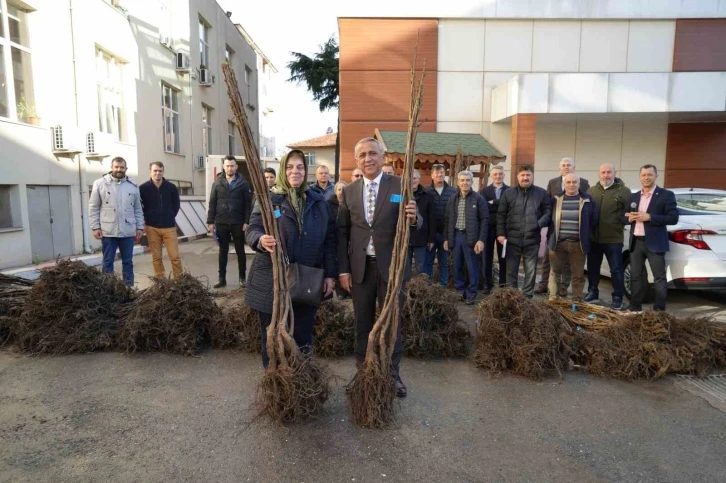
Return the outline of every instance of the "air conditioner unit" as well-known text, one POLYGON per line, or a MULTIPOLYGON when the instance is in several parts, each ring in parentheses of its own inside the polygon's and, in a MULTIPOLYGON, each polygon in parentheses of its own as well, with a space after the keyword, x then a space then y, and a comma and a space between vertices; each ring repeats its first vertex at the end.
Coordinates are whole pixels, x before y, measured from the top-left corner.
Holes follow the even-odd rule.
POLYGON ((200 170, 205 170, 206 168, 206 161, 205 156, 196 156, 195 165, 195 169, 200 170))
POLYGON ((55 155, 60 156, 66 156, 71 157, 82 152, 78 144, 77 134, 75 129, 70 128, 59 125, 51 127, 51 132, 52 150, 55 155))
POLYGON ((176 71, 181 72, 188 72, 190 67, 190 58, 188 55, 178 51, 175 55, 175 65, 176 71))
POLYGON ((210 73, 208 69, 204 68, 199 68, 199 86, 211 86, 214 82, 214 76, 210 73))
POLYGON ((170 36, 160 34, 159 39, 160 44, 161 44, 169 48, 173 47, 172 46, 172 40, 170 36))

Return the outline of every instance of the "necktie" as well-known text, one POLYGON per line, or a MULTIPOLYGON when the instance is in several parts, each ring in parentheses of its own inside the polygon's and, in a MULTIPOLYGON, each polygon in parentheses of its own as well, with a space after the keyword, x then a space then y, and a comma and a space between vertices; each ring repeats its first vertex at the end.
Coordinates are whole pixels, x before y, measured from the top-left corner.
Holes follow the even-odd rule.
MULTIPOLYGON (((367 197, 367 220, 370 226, 372 224, 375 210, 376 196, 376 192, 375 188, 377 185, 377 183, 373 181, 369 185, 367 197)), ((368 248, 367 253, 375 257, 375 251, 373 243, 372 236, 369 240, 369 244, 368 248)))
POLYGON ((367 220, 369 224, 372 224, 375 210, 376 198, 376 192, 375 188, 378 184, 374 181, 369 184, 367 199, 367 220))

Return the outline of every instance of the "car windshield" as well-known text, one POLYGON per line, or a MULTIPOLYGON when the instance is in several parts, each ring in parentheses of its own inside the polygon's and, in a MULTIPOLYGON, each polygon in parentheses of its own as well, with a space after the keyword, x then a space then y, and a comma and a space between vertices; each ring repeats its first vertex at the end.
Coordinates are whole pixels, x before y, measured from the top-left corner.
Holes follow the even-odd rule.
POLYGON ((726 193, 722 194, 698 193, 685 193, 676 195, 677 204, 680 214, 685 215, 702 215, 706 214, 713 215, 726 215, 726 193))

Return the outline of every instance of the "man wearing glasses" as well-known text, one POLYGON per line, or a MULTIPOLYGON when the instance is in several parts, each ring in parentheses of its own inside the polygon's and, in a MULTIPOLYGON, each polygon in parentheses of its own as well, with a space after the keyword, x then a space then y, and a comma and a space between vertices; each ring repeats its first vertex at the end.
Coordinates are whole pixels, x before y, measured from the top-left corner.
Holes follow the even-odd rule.
POLYGON ((351 183, 352 182, 356 181, 364 176, 362 172, 359 168, 355 168, 352 173, 351 183))
POLYGON ((432 220, 436 227, 436 231, 434 245, 432 249, 428 250, 425 269, 425 273, 432 278, 433 276, 433 263, 435 258, 438 258, 439 274, 439 284, 444 287, 448 287, 449 273, 449 252, 444 247, 445 216, 446 208, 450 198, 455 195, 456 190, 445 182, 445 166, 442 164, 434 164, 432 167, 432 183, 426 190, 434 197, 434 220, 432 220))

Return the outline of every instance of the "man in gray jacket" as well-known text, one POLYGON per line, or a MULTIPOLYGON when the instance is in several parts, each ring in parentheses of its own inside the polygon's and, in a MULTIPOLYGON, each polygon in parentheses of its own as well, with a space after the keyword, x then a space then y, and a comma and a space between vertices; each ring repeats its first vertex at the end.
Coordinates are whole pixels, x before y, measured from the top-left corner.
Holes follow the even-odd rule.
POLYGON ((89 224, 95 238, 102 240, 103 256, 103 273, 112 273, 117 248, 121 254, 123 280, 129 286, 133 286, 134 282, 133 265, 133 252, 134 242, 142 236, 144 228, 144 219, 139 190, 136 184, 126 176, 127 164, 123 158, 117 157, 112 160, 111 171, 94 182, 89 203, 89 224))

